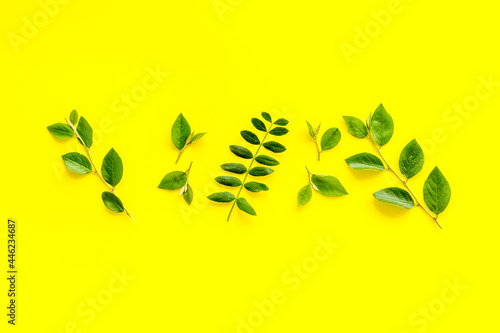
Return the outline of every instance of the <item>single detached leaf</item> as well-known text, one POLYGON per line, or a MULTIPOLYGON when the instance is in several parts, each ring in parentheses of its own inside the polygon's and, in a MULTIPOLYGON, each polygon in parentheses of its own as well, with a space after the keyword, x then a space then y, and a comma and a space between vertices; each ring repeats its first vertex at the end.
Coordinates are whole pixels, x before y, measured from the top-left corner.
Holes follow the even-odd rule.
POLYGON ((279 143, 275 141, 268 141, 263 144, 264 148, 271 151, 275 153, 280 153, 285 151, 286 149, 286 147, 279 143))
POLYGON ((272 119, 269 113, 265 112, 261 112, 263 113, 261 114, 263 118, 267 121, 272 123, 272 119))
POLYGON ((68 139, 73 137, 74 136, 74 132, 72 128, 69 125, 61 123, 57 123, 46 127, 49 131, 55 138, 60 139, 68 139))
POLYGON ((192 143, 202 138, 207 132, 202 132, 204 133, 200 133, 194 134, 191 140, 191 144, 192 143))
POLYGON ((175 190, 179 189, 185 185, 187 181, 187 176, 185 172, 177 171, 173 171, 164 176, 158 188, 168 190, 175 190))
POLYGON ((386 169, 382 161, 376 156, 372 154, 368 153, 361 153, 352 156, 346 159, 345 160, 348 165, 352 168, 358 170, 377 170, 382 171, 386 169))
POLYGON ((368 131, 364 123, 359 119, 355 117, 347 116, 343 116, 345 122, 347 126, 349 133, 355 137, 360 138, 366 138, 368 134, 368 131))
POLYGON ((193 190, 190 184, 187 184, 187 189, 183 194, 183 196, 185 200, 188 205, 191 205, 193 198, 193 190))
POLYGON ((248 182, 244 184, 244 186, 248 191, 253 192, 267 191, 269 190, 268 186, 262 183, 251 181, 253 182, 248 182))
POLYGON ((374 140, 381 146, 387 144, 390 140, 393 134, 394 130, 394 125, 393 120, 382 104, 380 104, 371 117, 370 123, 370 127, 374 140))
POLYGON ((287 122, 289 121, 283 118, 281 118, 277 120, 274 123, 275 125, 284 126, 288 125, 289 122, 287 122))
POLYGON ((311 181, 319 193, 326 196, 333 197, 343 196, 348 194, 347 192, 338 179, 335 177, 327 175, 320 175, 312 174, 311 181))
POLYGON ((408 179, 412 178, 422 170, 424 163, 424 155, 422 149, 416 140, 414 139, 402 150, 399 161, 399 167, 402 174, 408 179))
POLYGON ((213 201, 218 202, 231 202, 237 198, 231 193, 229 192, 217 192, 219 193, 214 193, 208 196, 207 198, 213 201))
POLYGON ((298 206, 302 206, 308 203, 310 200, 312 196, 312 189, 310 185, 309 184, 301 188, 298 194, 297 199, 298 206))
POLYGON ((275 171, 270 168, 264 167, 255 167, 249 170, 249 175, 257 177, 264 176, 271 174, 275 171))
POLYGON ((121 159, 117 152, 112 148, 104 158, 101 170, 102 171, 102 175, 105 181, 110 185, 114 187, 121 181, 123 174, 123 164, 121 159))
POLYGON ((397 187, 390 187, 377 191, 372 195, 379 201, 390 204, 398 206, 406 209, 410 209, 415 206, 412 196, 405 190, 397 187))
POLYGON ((253 158, 253 155, 251 151, 244 147, 236 145, 232 145, 231 144, 230 149, 236 156, 246 159, 250 159, 253 158))
POLYGON ((267 130, 266 126, 260 119, 256 118, 252 118, 251 121, 255 128, 260 131, 267 132, 267 130))
POLYGON ((243 164, 237 163, 228 163, 221 165, 221 167, 223 170, 237 174, 242 174, 246 173, 247 169, 243 164))
POLYGON ((258 163, 269 166, 275 166, 280 164, 277 160, 272 157, 265 155, 260 155, 255 158, 255 159, 258 163))
POLYGON ((70 122, 74 125, 76 125, 78 121, 78 112, 75 110, 73 110, 70 114, 70 119, 69 117, 70 122))
POLYGON ((236 187, 241 186, 242 182, 238 178, 231 176, 221 176, 215 178, 216 182, 217 182, 222 185, 233 187, 236 187))
POLYGON ((255 216, 257 215, 255 211, 245 198, 238 198, 236 202, 237 205, 239 209, 245 212, 250 215, 255 216))
POLYGON ((91 148, 91 147, 93 143, 93 130, 92 128, 85 118, 82 116, 80 120, 76 129, 83 142, 82 144, 87 148, 91 148))
POLYGON ((341 139, 341 132, 337 129, 339 128, 329 128, 323 135, 321 141, 321 147, 322 151, 324 151, 329 150, 333 148, 338 144, 341 139))
POLYGON ((124 207, 122 202, 115 194, 106 191, 102 193, 102 199, 104 203, 105 206, 110 210, 116 213, 120 213, 124 212, 124 207))
POLYGON ((283 127, 277 127, 273 129, 268 133, 275 136, 282 136, 288 133, 290 131, 287 128, 283 127))
POLYGON ((171 132, 171 137, 172 141, 176 148, 180 150, 184 148, 187 140, 191 134, 191 129, 189 124, 181 112, 176 119, 172 127, 171 132))
POLYGON ((86 156, 76 152, 71 152, 73 153, 68 153, 62 156, 64 162, 68 169, 76 173, 81 174, 87 174, 93 171, 91 163, 86 156))
POLYGON ((244 140, 251 144, 255 145, 259 145, 260 143, 260 141, 256 134, 250 131, 245 130, 240 132, 244 140))
POLYGON ((310 136, 314 139, 316 138, 315 132, 311 124, 307 121, 306 121, 308 128, 310 136))
POLYGON ((447 180, 442 173, 438 167, 435 167, 430 174, 424 184, 424 200, 427 205, 432 212, 438 215, 444 211, 448 205, 451 197, 451 189, 449 184, 447 180))

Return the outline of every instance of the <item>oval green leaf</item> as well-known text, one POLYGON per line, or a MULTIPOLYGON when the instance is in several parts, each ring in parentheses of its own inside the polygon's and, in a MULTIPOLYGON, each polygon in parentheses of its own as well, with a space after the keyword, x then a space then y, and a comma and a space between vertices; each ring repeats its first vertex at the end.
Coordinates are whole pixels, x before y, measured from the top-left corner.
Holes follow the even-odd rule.
POLYGON ((251 121, 253 125, 256 129, 260 131, 267 132, 267 129, 265 125, 260 119, 256 118, 252 118, 251 121))
POLYGON ((185 200, 188 205, 191 205, 193 198, 193 190, 190 184, 187 184, 187 189, 183 194, 183 196, 185 200))
POLYGON ((277 127, 275 128, 274 128, 268 133, 275 136, 282 136, 288 133, 290 131, 287 128, 283 127, 277 127))
POLYGON ((222 185, 233 187, 236 187, 241 186, 242 182, 238 178, 230 176, 221 176, 215 178, 216 182, 217 182, 222 185))
POLYGON ((122 178, 123 174, 123 164, 121 159, 117 152, 112 148, 104 158, 101 170, 102 171, 102 175, 105 181, 110 185, 114 187, 119 184, 122 178))
POLYGON ((81 117, 77 127, 76 129, 83 142, 82 144, 87 148, 91 148, 91 147, 93 143, 93 130, 90 125, 84 117, 81 117))
POLYGON ((260 141, 256 134, 250 131, 245 130, 240 132, 244 140, 251 144, 255 145, 259 145, 260 143, 260 141))
POLYGON ((106 191, 102 193, 102 199, 105 206, 110 210, 116 213, 120 213, 124 212, 124 207, 122 202, 115 194, 106 191))
POLYGON ((185 145, 187 140, 191 134, 191 129, 189 124, 181 112, 176 119, 172 127, 171 132, 171 138, 174 145, 177 149, 181 150, 185 145))
POLYGON ((412 196, 405 190, 397 187, 390 187, 377 191, 372 195, 379 201, 390 204, 398 206, 406 209, 410 209, 415 206, 412 196))
POLYGON ((76 152, 71 152, 73 153, 68 153, 62 156, 64 162, 68 169, 78 174, 87 174, 93 171, 91 163, 86 156, 76 152))
POLYGON ((299 192, 297 198, 297 202, 299 207, 304 205, 308 203, 310 200, 312 196, 312 189, 310 185, 305 185, 307 186, 302 187, 299 192))
POLYGON ((179 189, 185 185, 187 181, 187 176, 185 172, 177 171, 173 171, 164 176, 158 188, 168 190, 175 190, 179 189))
POLYGON ((430 174, 424 184, 424 200, 427 205, 432 212, 438 215, 444 211, 448 205, 451 198, 451 188, 447 180, 442 173, 438 167, 435 167, 430 174))
POLYGON ((394 125, 392 117, 387 112, 382 104, 380 104, 371 117, 370 122, 370 127, 373 137, 377 144, 381 146, 387 144, 390 140, 393 134, 394 130, 394 125))
POLYGON ((221 167, 223 170, 237 174, 242 174, 246 173, 247 169, 243 164, 237 163, 228 163, 221 165, 221 167))
POLYGON ((208 196, 207 198, 210 200, 217 202, 233 202, 231 201, 235 200, 235 196, 232 193, 228 192, 217 192, 219 193, 214 193, 208 196))
POLYGON ((424 163, 424 155, 422 149, 415 139, 408 143, 402 151, 400 155, 399 163, 399 167, 402 174, 408 179, 412 178, 422 170, 424 163))
POLYGON ((259 163, 264 165, 271 166, 275 166, 280 164, 277 160, 272 157, 265 155, 258 155, 255 160, 259 163))
POLYGON ((341 132, 337 129, 339 128, 329 128, 323 135, 321 141, 321 147, 322 151, 324 151, 329 150, 333 148, 338 144, 341 139, 341 132))
POLYGON ((238 207, 241 211, 245 212, 250 215, 255 216, 257 215, 255 211, 245 198, 238 198, 236 202, 236 203, 238 207))
POLYGON ((275 153, 280 153, 286 151, 286 147, 279 143, 275 141, 268 141, 270 142, 265 142, 263 145, 266 149, 271 151, 275 153))
POLYGON ((244 147, 236 145, 232 145, 231 144, 230 149, 236 156, 246 159, 250 159, 254 157, 253 156, 252 152, 248 149, 244 147))
POLYGON ((75 110, 73 110, 70 114, 70 119, 69 119, 72 124, 75 125, 77 124, 78 120, 78 112, 75 110))
POLYGON ((289 121, 283 118, 281 118, 277 120, 274 123, 275 125, 284 126, 288 125, 289 121))
POLYGON ((386 169, 382 161, 376 156, 372 154, 368 153, 362 153, 351 156, 345 160, 348 165, 352 168, 358 170, 375 170, 382 171, 386 169))
POLYGON ((308 128, 310 136, 314 139, 315 139, 316 135, 315 136, 315 132, 311 124, 307 121, 306 121, 308 128))
POLYGON ((272 123, 272 118, 270 114, 266 112, 262 112, 261 114, 263 118, 267 121, 272 123))
POLYGON ((269 190, 268 186, 262 183, 251 181, 253 182, 248 182, 244 184, 244 186, 248 191, 252 192, 256 192, 267 191, 269 190))
POLYGON ((202 138, 207 132, 202 132, 204 133, 200 133, 194 134, 191 140, 191 144, 192 143, 202 138))
POLYGON ((359 119, 355 117, 347 116, 343 116, 343 118, 345 122, 348 129, 349 133, 355 137, 360 138, 366 138, 368 134, 368 131, 364 123, 359 119))
POLYGON ((72 128, 69 125, 61 123, 57 123, 46 127, 49 131, 55 138, 60 139, 68 139, 73 137, 74 136, 74 132, 72 128))
POLYGON ((264 167, 255 167, 251 169, 250 168, 249 174, 256 177, 265 176, 273 173, 275 171, 270 168, 264 167))
POLYGON ((334 197, 343 196, 348 194, 343 186, 337 178, 332 176, 326 175, 320 175, 312 174, 311 181, 317 191, 321 194, 330 197, 334 197))

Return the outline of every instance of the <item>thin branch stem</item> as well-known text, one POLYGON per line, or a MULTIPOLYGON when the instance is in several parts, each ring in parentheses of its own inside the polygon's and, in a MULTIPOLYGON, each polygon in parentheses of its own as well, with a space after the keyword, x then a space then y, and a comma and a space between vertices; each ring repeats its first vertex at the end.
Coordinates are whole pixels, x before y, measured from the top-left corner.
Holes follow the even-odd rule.
POLYGON ((319 146, 317 140, 318 139, 314 139, 316 145, 318 157, 318 161, 320 161, 321 152, 319 148, 319 146))

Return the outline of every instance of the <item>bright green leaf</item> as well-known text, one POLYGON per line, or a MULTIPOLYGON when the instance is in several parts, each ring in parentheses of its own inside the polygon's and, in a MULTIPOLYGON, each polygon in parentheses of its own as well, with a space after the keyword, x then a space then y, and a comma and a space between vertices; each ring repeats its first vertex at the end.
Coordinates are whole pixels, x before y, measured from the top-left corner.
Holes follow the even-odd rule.
POLYGON ((314 139, 316 138, 315 131, 312 126, 308 121, 306 121, 308 128, 310 136, 314 139))
POLYGON ((255 211, 245 198, 238 198, 236 202, 237 205, 239 209, 245 212, 250 215, 255 216, 257 215, 255 211))
POLYGON ((68 139, 73 137, 74 136, 74 132, 72 128, 69 125, 61 123, 57 123, 46 127, 49 131, 55 138, 60 139, 68 139))
POLYGON ((305 185, 307 186, 302 187, 299 192, 297 198, 297 200, 298 206, 302 206, 308 203, 310 200, 312 196, 312 189, 310 185, 305 185))
POLYGON ((400 155, 399 163, 399 167, 402 174, 408 179, 412 178, 422 170, 424 163, 424 155, 422 149, 416 140, 414 139, 403 149, 400 155))
POLYGON ((191 128, 188 122, 181 112, 176 119, 172 127, 171 132, 171 137, 172 141, 176 148, 180 150, 184 148, 187 140, 191 134, 191 128))
POLYGON ((376 143, 382 146, 388 143, 393 135, 394 129, 394 125, 393 120, 382 104, 380 104, 371 117, 370 124, 370 128, 374 139, 376 143))
POLYGON ((78 121, 78 112, 75 110, 74 110, 70 113, 70 117, 69 119, 72 124, 76 126, 78 121))
POLYGON ((406 209, 410 209, 415 206, 413 199, 407 191, 397 187, 390 187, 377 191, 372 195, 379 201, 390 204, 398 206, 406 209))
POLYGON ((366 138, 368 134, 368 131, 364 123, 359 119, 355 117, 347 116, 343 116, 345 122, 347 126, 349 133, 355 137, 360 138, 366 138))
POLYGON ((351 156, 345 160, 348 165, 352 168, 358 170, 375 170, 382 171, 386 169, 382 161, 376 156, 372 154, 368 153, 362 153, 351 156))
POLYGON ((177 171, 173 171, 164 176, 158 188, 168 190, 176 190, 181 188, 186 184, 187 180, 187 176, 185 172, 177 171))
POLYGON ((339 128, 329 128, 323 135, 321 141, 321 147, 322 151, 324 151, 329 150, 333 148, 338 144, 341 139, 341 132, 337 129, 339 128))
POLYGON ((447 180, 442 173, 438 167, 435 167, 430 174, 424 184, 424 200, 427 205, 432 212, 438 215, 444 211, 448 205, 451 198, 451 188, 447 180))
POLYGON ((198 140, 202 138, 207 132, 202 132, 204 133, 200 133, 194 134, 191 140, 191 143, 193 143, 198 140))
POLYGON ((190 184, 187 184, 187 188, 185 192, 184 191, 183 196, 185 200, 188 205, 191 205, 193 198, 193 190, 190 184))
POLYGON ((92 128, 85 118, 82 116, 80 120, 76 129, 83 142, 82 144, 87 148, 91 148, 91 147, 93 143, 93 130, 92 128))
POLYGON ((121 181, 123 174, 123 164, 121 159, 117 152, 112 148, 104 158, 101 170, 102 171, 102 175, 105 181, 109 184, 114 187, 121 181))
POLYGON ((315 188, 320 194, 331 197, 335 197, 347 195, 348 193, 337 178, 332 176, 326 175, 320 175, 312 174, 311 181, 315 188))
POLYGON ((68 169, 76 173, 81 174, 87 174, 93 171, 91 163, 86 156, 76 152, 71 152, 73 153, 68 153, 62 156, 64 162, 68 169))
POLYGON ((120 213, 124 212, 124 207, 122 201, 114 194, 110 192, 103 192, 102 195, 102 199, 104 203, 105 206, 110 210, 116 213, 120 213))

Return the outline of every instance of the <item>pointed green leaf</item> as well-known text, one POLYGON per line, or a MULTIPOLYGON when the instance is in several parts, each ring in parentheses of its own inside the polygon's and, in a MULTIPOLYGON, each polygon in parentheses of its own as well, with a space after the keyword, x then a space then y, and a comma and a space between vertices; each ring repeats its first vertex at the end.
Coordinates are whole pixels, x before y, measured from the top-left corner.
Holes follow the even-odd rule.
POLYGON ((208 196, 207 198, 210 200, 217 202, 231 202, 235 200, 236 198, 232 193, 228 192, 217 192, 219 193, 214 193, 208 196))
POLYGON ((237 163, 228 163, 221 165, 221 167, 223 170, 237 174, 242 174, 246 173, 247 169, 243 164, 237 163))
POLYGON ((377 144, 381 146, 387 144, 390 140, 393 134, 394 130, 394 125, 393 120, 382 104, 380 104, 371 117, 370 124, 371 132, 373 137, 377 144))
POLYGON ((321 147, 322 151, 324 151, 329 150, 333 148, 338 144, 341 139, 341 132, 337 129, 339 128, 329 128, 323 135, 321 141, 321 147))
POLYGON ((320 175, 312 174, 311 181, 315 188, 320 194, 331 197, 343 196, 348 194, 347 192, 338 179, 335 177, 327 175, 320 175))
POLYGON ((260 131, 267 132, 267 129, 265 125, 260 119, 256 118, 252 118, 251 121, 255 128, 260 131))
POLYGON ((260 143, 260 141, 256 134, 250 131, 244 130, 245 131, 241 131, 240 133, 244 140, 251 144, 255 145, 259 145, 260 143))
POLYGON ((87 174, 93 171, 91 163, 87 157, 81 154, 76 152, 71 152, 73 153, 68 153, 62 156, 64 162, 68 169, 76 173, 81 174, 87 174))
POLYGON ((200 133, 194 134, 191 140, 191 144, 192 143, 202 138, 207 132, 202 132, 204 133, 200 133))
POLYGON ((299 207, 304 205, 308 203, 310 200, 312 196, 312 189, 310 185, 305 185, 307 186, 302 187, 299 192, 297 198, 297 202, 299 207))
POLYGON ((251 169, 250 168, 249 174, 256 177, 265 176, 273 173, 275 171, 271 169, 266 167, 255 167, 251 169))
POLYGON ((245 212, 250 215, 255 216, 257 215, 255 211, 245 198, 238 198, 236 203, 239 209, 245 212))
POLYGON ((315 131, 312 126, 308 121, 306 121, 308 128, 310 136, 314 139, 315 139, 316 135, 315 136, 315 131))
POLYGON ((288 133, 290 131, 287 128, 283 127, 275 127, 268 133, 275 136, 282 136, 288 133))
POLYGON ((398 206, 406 209, 410 209, 415 206, 413 199, 407 191, 397 187, 390 187, 377 191, 372 195, 379 201, 390 204, 398 206))
POLYGON ((269 190, 268 186, 262 183, 258 182, 251 181, 244 184, 244 186, 248 191, 253 192, 267 191, 269 190))
POLYGON ((386 169, 382 161, 376 156, 372 154, 368 153, 362 153, 351 156, 345 160, 348 165, 352 168, 358 170, 375 170, 382 171, 386 169))
POLYGON ((164 176, 158 188, 168 190, 176 190, 181 188, 186 184, 187 180, 187 176, 185 172, 177 171, 173 171, 164 176))
POLYGON ((181 150, 185 145, 187 140, 191 134, 191 129, 189 123, 181 112, 176 119, 172 127, 171 132, 171 138, 173 143, 177 149, 181 150))
POLYGON ((117 152, 112 148, 104 158, 101 170, 102 171, 102 175, 105 181, 110 185, 114 187, 121 181, 123 174, 123 164, 121 159, 117 152))
POLYGON ((272 123, 272 119, 269 113, 265 112, 262 112, 261 114, 263 118, 267 121, 272 123))
POLYGON ((92 128, 85 118, 82 116, 80 120, 76 129, 81 138, 83 142, 82 144, 87 148, 91 148, 91 147, 93 143, 93 130, 92 128))
POLYGON ((271 151, 275 153, 280 153, 285 151, 286 149, 286 147, 279 143, 274 141, 268 141, 270 142, 265 142, 263 145, 266 149, 271 151))
POLYGON ((241 186, 242 183, 241 180, 235 177, 231 176, 221 176, 215 178, 216 182, 217 182, 222 185, 233 187, 236 187, 241 186))
POLYGON ((347 126, 349 133, 355 137, 360 138, 366 138, 368 134, 368 131, 364 123, 359 119, 355 117, 347 116, 343 116, 345 122, 347 126))
POLYGON ((250 159, 253 158, 253 155, 251 151, 244 147, 236 145, 232 145, 231 144, 230 149, 236 156, 246 159, 250 159))
POLYGON ((74 132, 72 128, 69 125, 61 123, 57 123, 46 127, 49 131, 55 138, 60 139, 68 139, 73 137, 74 136, 74 132))
POLYGON ((187 189, 183 194, 183 196, 185 200, 188 205, 191 205, 193 198, 193 190, 190 184, 187 184, 187 189))
POLYGON ((275 125, 284 126, 288 125, 289 122, 287 122, 289 121, 283 118, 281 118, 277 120, 274 123, 275 125))
POLYGON ((264 165, 271 166, 275 166, 280 164, 277 160, 272 157, 265 155, 258 155, 255 160, 259 163, 264 165))
POLYGON ((110 210, 116 213, 120 213, 124 212, 124 207, 122 202, 115 194, 106 191, 102 193, 102 199, 104 203, 105 206, 110 210))
POLYGON ((444 211, 448 205, 451 197, 451 189, 449 184, 447 180, 442 173, 438 167, 435 167, 430 174, 424 184, 424 200, 427 205, 432 212, 438 215, 444 211))
POLYGON ((402 150, 399 161, 399 167, 402 174, 408 179, 412 178, 422 170, 424 163, 424 155, 422 149, 416 140, 414 139, 402 150))
POLYGON ((69 117, 70 122, 74 125, 77 125, 78 121, 78 112, 75 110, 73 110, 70 114, 70 119, 69 117))

